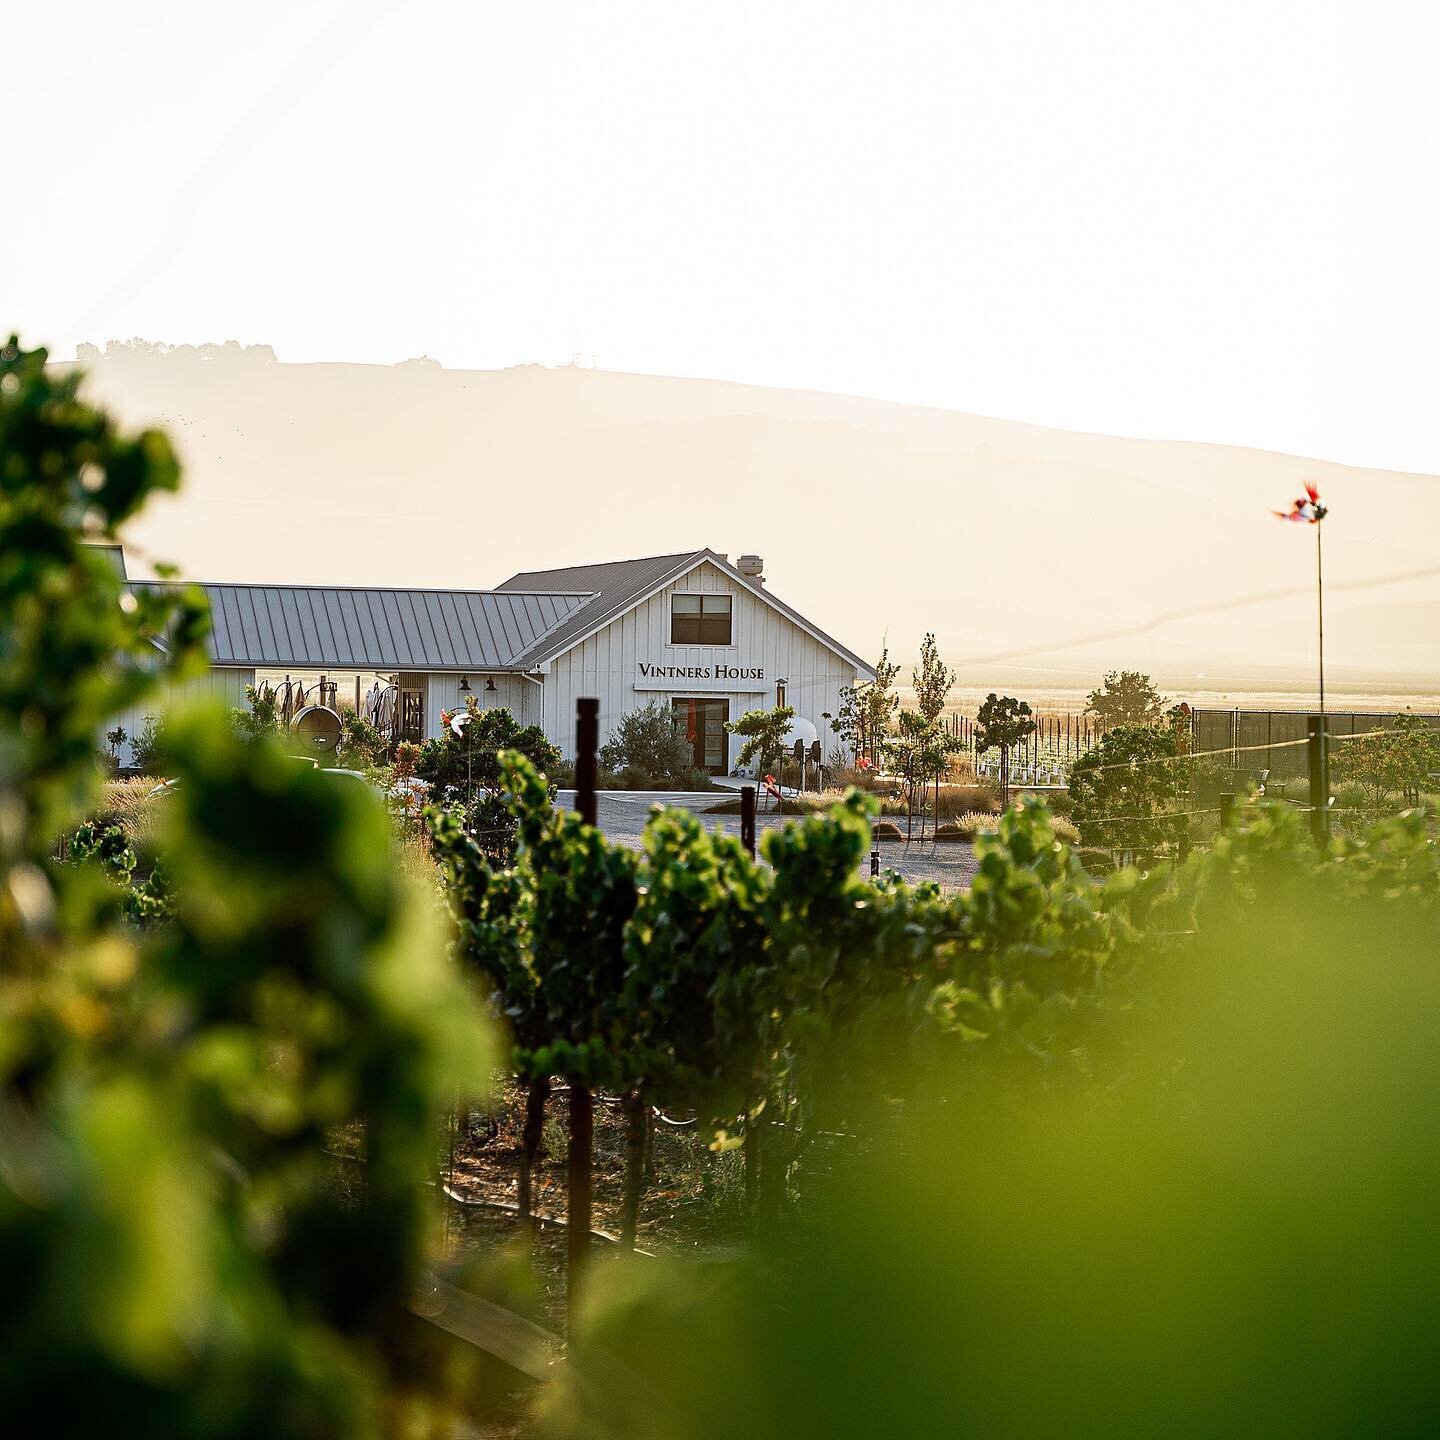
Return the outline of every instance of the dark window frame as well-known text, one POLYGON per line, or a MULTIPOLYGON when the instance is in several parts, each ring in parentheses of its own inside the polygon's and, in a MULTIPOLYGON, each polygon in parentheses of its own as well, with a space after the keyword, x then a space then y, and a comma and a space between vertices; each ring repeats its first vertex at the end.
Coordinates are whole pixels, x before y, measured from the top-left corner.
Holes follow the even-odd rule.
POLYGON ((670 638, 671 645, 693 645, 728 647, 733 644, 733 596, 722 592, 678 593, 672 596, 670 638), (682 607, 676 602, 686 602, 682 607))

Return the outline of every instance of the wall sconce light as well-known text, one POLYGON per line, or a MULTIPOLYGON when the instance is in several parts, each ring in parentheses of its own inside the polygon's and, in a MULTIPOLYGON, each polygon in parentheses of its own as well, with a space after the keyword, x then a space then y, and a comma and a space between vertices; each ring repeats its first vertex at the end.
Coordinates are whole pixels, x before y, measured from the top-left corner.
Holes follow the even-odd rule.
POLYGON ((495 693, 498 689, 493 675, 486 678, 486 684, 485 688, 488 693, 495 693))
POLYGON ((471 687, 468 680, 468 675, 463 675, 459 687, 459 694, 471 694, 471 687))

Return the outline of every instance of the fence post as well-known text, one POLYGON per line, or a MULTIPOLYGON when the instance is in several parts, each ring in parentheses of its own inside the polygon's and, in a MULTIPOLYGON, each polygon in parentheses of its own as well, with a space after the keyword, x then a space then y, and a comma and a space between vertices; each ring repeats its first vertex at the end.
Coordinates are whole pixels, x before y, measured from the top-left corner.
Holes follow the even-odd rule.
POLYGON ((1235 797, 1233 792, 1220 792, 1219 797, 1220 818, 1219 822, 1221 830, 1229 829, 1233 819, 1234 803, 1235 797))
POLYGON ((742 844, 752 859, 755 858, 757 846, 756 837, 756 787, 748 785, 741 788, 741 836, 742 844))
MULTIPOLYGON (((592 1205, 593 1098, 587 1078, 579 1074, 569 1075, 569 1131, 567 1151, 567 1320, 572 1333, 579 1295, 583 1287, 589 1258, 592 1205)), ((593 696, 577 698, 576 745, 576 808, 583 822, 593 827, 597 820, 596 796, 599 700, 593 696)))
POLYGON ((584 823, 595 826, 597 813, 596 799, 599 699, 592 697, 577 698, 576 747, 575 775, 576 779, 576 809, 584 823))
POLYGON ((1310 715, 1307 726, 1307 752, 1312 831, 1316 844, 1323 848, 1328 842, 1330 835, 1328 758, 1328 730, 1327 717, 1323 715, 1310 715))

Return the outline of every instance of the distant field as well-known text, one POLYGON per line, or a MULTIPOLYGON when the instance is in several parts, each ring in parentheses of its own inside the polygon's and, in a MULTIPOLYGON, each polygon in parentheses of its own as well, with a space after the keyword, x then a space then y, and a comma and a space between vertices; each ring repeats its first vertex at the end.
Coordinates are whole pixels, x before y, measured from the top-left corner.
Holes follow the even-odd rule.
MULTIPOLYGON (((1162 692, 1177 702, 1183 701, 1195 708, 1222 708, 1303 710, 1315 707, 1315 691, 1254 689, 1202 689, 1162 688, 1162 692)), ((1025 700, 1041 713, 1078 714, 1083 711, 1089 688, 1040 687, 1031 691, 1018 685, 986 687, 956 687, 951 693, 947 710, 971 716, 992 688, 1025 700)), ((1440 684, 1433 688, 1396 691, 1339 688, 1327 689, 1327 704, 1331 709, 1392 711, 1410 708, 1429 711, 1440 708, 1440 684)), ((911 686, 898 687, 903 706, 913 705, 914 698, 911 686)))

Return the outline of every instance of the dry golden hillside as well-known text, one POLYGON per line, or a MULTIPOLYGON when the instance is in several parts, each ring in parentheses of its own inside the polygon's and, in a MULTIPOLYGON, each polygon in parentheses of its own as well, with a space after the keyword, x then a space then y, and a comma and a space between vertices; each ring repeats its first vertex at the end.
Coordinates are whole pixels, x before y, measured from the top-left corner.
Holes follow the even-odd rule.
POLYGON ((1326 527, 1329 668, 1336 683, 1423 690, 1440 678, 1440 574, 1377 588, 1363 581, 1440 566, 1440 478, 1369 470, 1226 446, 1094 436, 848 397, 574 369, 446 370, 434 365, 283 364, 255 351, 203 360, 192 354, 110 356, 91 365, 97 391, 131 419, 161 420, 176 437, 189 471, 184 496, 149 513, 129 539, 147 561, 173 557, 188 574, 220 579, 488 587, 520 569, 697 547, 761 552, 774 590, 855 648, 911 658, 928 627, 969 684, 1082 682, 1112 664, 1142 665, 1173 686, 1303 686, 1314 667, 1313 533, 1270 518, 1306 478, 1317 479, 1334 512, 1326 527), (1262 603, 1224 608, 1228 602, 1273 591, 1292 592, 1262 603), (1192 609, 1142 632, 1089 640, 1192 609))

